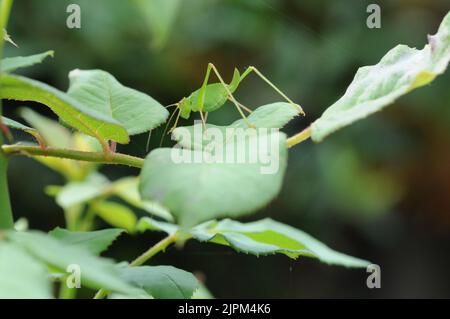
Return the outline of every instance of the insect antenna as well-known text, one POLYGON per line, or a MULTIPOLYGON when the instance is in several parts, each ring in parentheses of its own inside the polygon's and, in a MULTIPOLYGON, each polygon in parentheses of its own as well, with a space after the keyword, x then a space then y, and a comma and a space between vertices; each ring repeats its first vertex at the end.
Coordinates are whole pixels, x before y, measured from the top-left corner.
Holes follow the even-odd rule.
POLYGON ((149 132, 146 145, 146 153, 150 152, 149 151, 151 138, 152 132, 152 131, 149 131, 149 132))
MULTIPOLYGON (((172 114, 167 122, 167 123, 163 132, 160 142, 160 147, 162 146, 163 142, 168 130, 168 128, 174 117, 177 113, 178 111, 178 117, 176 118, 179 118, 181 111, 179 105, 174 112, 172 114)), ((174 105, 178 105, 178 102, 177 104, 174 105)))

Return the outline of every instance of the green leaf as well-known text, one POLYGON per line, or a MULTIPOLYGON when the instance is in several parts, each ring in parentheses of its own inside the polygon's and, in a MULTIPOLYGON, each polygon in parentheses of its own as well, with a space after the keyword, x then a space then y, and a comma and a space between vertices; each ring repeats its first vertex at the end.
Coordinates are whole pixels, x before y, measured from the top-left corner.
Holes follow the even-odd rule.
MULTIPOLYGON (((99 141, 90 136, 77 132, 71 133, 71 131, 56 121, 41 115, 33 110, 24 107, 20 112, 21 116, 36 129, 42 137, 46 146, 58 148, 69 149, 90 152, 101 152, 102 148, 99 141)), ((39 156, 34 156, 34 158, 43 164, 63 175, 70 181, 77 180, 82 180, 88 176, 98 165, 97 163, 76 161, 67 159, 39 156)))
POLYGON ((70 87, 67 94, 85 106, 98 112, 104 114, 109 114, 126 128, 129 135, 134 135, 149 131, 159 126, 167 120, 169 113, 162 105, 148 95, 133 89, 126 87, 121 84, 110 74, 101 70, 74 70, 69 73, 70 83, 70 87))
POLYGON ((95 289, 99 289, 103 288, 109 291, 117 292, 127 294, 132 294, 136 292, 136 289, 132 287, 120 278, 118 268, 111 260, 95 256, 87 250, 60 241, 51 236, 38 232, 19 233, 15 232, 8 235, 11 241, 25 250, 31 255, 40 260, 59 272, 64 273, 69 265, 79 265, 81 272, 81 283, 87 287, 95 289))
POLYGON ((95 255, 98 255, 103 252, 107 250, 112 243, 124 232, 122 229, 108 229, 96 231, 88 232, 72 232, 58 227, 50 232, 49 231, 49 235, 69 245, 74 246, 85 248, 95 255))
POLYGON ((22 101, 32 101, 41 103, 51 108, 65 123, 86 134, 103 141, 108 140, 112 140, 121 143, 129 143, 129 138, 128 133, 124 127, 107 113, 101 113, 95 110, 85 106, 63 92, 38 81, 19 76, 7 74, 2 74, 0 81, 1 88, 0 97, 4 99, 10 99, 22 101))
POLYGON ((179 0, 154 0, 150 1, 144 0, 134 0, 138 6, 139 11, 144 17, 152 33, 152 44, 154 48, 159 49, 163 47, 166 43, 170 34, 173 25, 176 19, 177 14, 181 1, 179 0))
POLYGON ((92 206, 93 212, 109 224, 115 227, 126 229, 127 231, 132 232, 134 231, 137 221, 136 216, 132 210, 125 206, 118 203, 105 201, 95 202, 92 206))
POLYGON ((23 68, 35 65, 40 63, 48 57, 54 57, 54 51, 48 51, 43 53, 42 53, 24 57, 20 56, 7 58, 1 60, 0 67, 1 72, 10 72, 20 68, 23 68))
POLYGON ((70 131, 59 123, 39 114, 39 113, 27 108, 22 108, 20 111, 20 115, 41 134, 45 141, 48 146, 56 148, 72 148, 72 136, 70 131))
POLYGON ((196 289, 199 287, 197 279, 190 273, 171 266, 142 266, 140 267, 128 267, 121 269, 121 274, 123 279, 144 291, 151 296, 157 299, 190 299, 193 295, 196 289))
POLYGON ((143 199, 156 201, 161 203, 177 218, 179 223, 185 226, 191 226, 208 219, 225 216, 239 216, 250 213, 265 206, 277 195, 280 190, 287 162, 287 153, 285 135, 277 132, 265 136, 251 135, 235 143, 230 142, 228 150, 243 157, 240 162, 235 157, 233 161, 222 158, 215 152, 211 158, 211 153, 181 149, 156 149, 146 158, 141 177, 140 192, 143 199), (269 143, 260 143, 261 138, 269 139, 269 143), (178 159, 178 154, 191 162, 178 159), (268 165, 263 163, 262 156, 266 157, 268 165), (199 157, 204 159, 196 162, 199 157))
POLYGON ((159 217, 164 219, 168 221, 173 221, 173 217, 167 209, 161 205, 156 202, 142 200, 138 191, 139 179, 135 177, 125 177, 114 182, 112 188, 113 188, 112 193, 135 207, 143 210, 151 214, 159 217))
MULTIPOLYGON (((172 139, 178 142, 180 146, 190 149, 200 150, 212 142, 210 137, 214 135, 213 130, 220 131, 223 136, 227 136, 227 129, 231 130, 241 128, 247 130, 248 126, 244 120, 240 119, 228 126, 219 126, 206 123, 206 130, 201 122, 194 125, 176 128, 172 133, 172 139), (190 136, 186 140, 185 136, 190 136), (199 134, 202 137, 198 138, 199 134)), ((256 128, 282 128, 295 117, 299 115, 299 111, 289 103, 279 102, 261 106, 252 112, 247 118, 252 125, 256 128)))
POLYGON ((71 182, 62 187, 58 192, 56 197, 56 201, 62 208, 67 209, 82 204, 86 204, 92 201, 100 198, 104 199, 116 196, 137 208, 142 209, 151 214, 173 222, 173 218, 168 210, 156 202, 141 200, 138 190, 138 178, 134 177, 126 177, 111 183, 104 175, 94 172, 83 180, 75 182, 71 182))
POLYGON ((8 127, 14 129, 23 131, 33 136, 39 144, 43 147, 45 146, 45 142, 44 139, 38 130, 35 129, 24 125, 18 122, 11 119, 5 117, 1 117, 1 121, 8 127))
POLYGON ((18 46, 12 39, 9 34, 8 34, 6 29, 3 29, 3 37, 4 41, 8 42, 12 44, 16 47, 18 47, 18 46))
MULTIPOLYGON (((220 126, 212 124, 206 124, 206 129, 201 122, 194 125, 178 127, 172 132, 172 139, 178 142, 179 145, 185 148, 195 150, 206 150, 205 148, 211 144, 212 140, 215 136, 215 132, 220 132, 225 139, 226 144, 232 137, 243 132, 239 129, 248 129, 248 126, 243 119, 236 121, 229 126, 220 126)), ((281 128, 291 121, 295 117, 299 115, 299 111, 289 103, 279 102, 260 106, 246 118, 257 128, 263 128, 272 129, 281 128)))
POLYGON ((48 299, 52 298, 51 287, 47 270, 44 265, 30 256, 18 246, 8 243, 2 242, 0 245, 0 299, 48 299))
POLYGON ((165 232, 170 235, 176 234, 175 233, 179 230, 178 226, 170 223, 162 222, 156 220, 148 217, 144 217, 139 220, 136 227, 136 230, 140 232, 151 231, 160 231, 165 232))
POLYGON ((219 222, 215 221, 209 221, 189 229, 181 229, 176 225, 158 222, 149 218, 143 218, 139 221, 137 229, 142 232, 149 230, 152 231, 162 231, 172 235, 178 232, 187 233, 190 237, 202 242, 207 242, 229 246, 240 252, 251 254, 258 256, 263 255, 269 255, 280 253, 285 255, 291 258, 296 259, 300 256, 315 258, 327 264, 349 267, 366 267, 370 262, 339 253, 333 250, 304 232, 287 225, 280 223, 270 219, 264 219, 256 222, 242 223, 228 219, 223 220, 219 222))
POLYGON ((421 51, 404 45, 399 45, 387 53, 377 65, 360 68, 343 97, 327 109, 319 119, 312 124, 312 138, 315 142, 319 142, 332 133, 356 121, 364 118, 392 103, 400 97, 419 87, 429 84, 437 76, 445 72, 450 60, 450 12, 444 19, 437 34, 429 37, 429 43, 421 51))
MULTIPOLYGON (((281 102, 277 102, 275 103, 268 104, 259 107, 250 114, 247 118, 251 124, 258 128, 282 128, 293 119, 300 114, 298 109, 289 103, 281 102)), ((231 125, 231 126, 236 127, 240 127, 245 128, 248 126, 242 118, 231 125)))
POLYGON ((104 194, 106 190, 110 187, 110 183, 108 179, 104 176, 98 173, 93 173, 87 177, 84 181, 76 182, 72 182, 63 187, 56 197, 56 201, 58 205, 65 209, 67 209, 90 201, 104 194))
POLYGON ((240 252, 253 254, 258 256, 279 253, 285 254, 291 258, 295 259, 300 256, 304 256, 316 258, 325 263, 332 265, 339 265, 347 267, 365 267, 371 263, 367 261, 359 259, 334 251, 325 245, 304 232, 287 225, 269 219, 265 219, 260 221, 247 223, 242 223, 230 220, 224 220, 220 222, 211 222, 195 227, 191 232, 192 236, 199 241, 206 241, 229 246, 240 252))
POLYGON ((28 133, 32 135, 39 134, 37 130, 33 128, 26 126, 18 122, 11 119, 5 117, 1 117, 1 119, 3 123, 4 124, 10 128, 14 129, 21 130, 28 133))

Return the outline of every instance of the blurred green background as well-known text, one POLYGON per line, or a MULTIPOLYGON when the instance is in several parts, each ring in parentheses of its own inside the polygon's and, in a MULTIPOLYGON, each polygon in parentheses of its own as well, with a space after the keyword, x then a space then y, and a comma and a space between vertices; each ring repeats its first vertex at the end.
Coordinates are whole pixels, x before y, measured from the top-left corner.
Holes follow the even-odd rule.
MULTIPOLYGON (((152 264, 170 264, 200 274, 215 297, 228 298, 255 297, 259 298, 352 297, 450 297, 450 109, 449 71, 430 86, 408 95, 386 110, 334 135, 318 146, 308 142, 290 151, 289 165, 282 193, 270 206, 245 220, 255 220, 268 216, 306 231, 337 250, 372 261, 382 267, 382 289, 367 289, 365 271, 324 266, 313 260, 301 259, 294 262, 283 256, 257 257, 234 253, 230 249, 190 242, 181 250, 173 248, 152 260, 152 264)), ((33 54, 51 49, 56 50, 55 58, 26 71, 27 75, 66 90, 68 86, 67 73, 73 69, 103 69, 113 74, 125 85, 144 91, 166 105, 176 102, 200 86, 208 62, 213 62, 228 80, 234 69, 254 65, 306 110, 307 116, 291 123, 286 130, 290 135, 307 126, 342 95, 359 66, 375 64, 390 49, 400 43, 422 48, 427 34, 436 32, 438 25, 450 8, 449 0, 416 0, 376 1, 382 9, 382 29, 366 28, 367 5, 375 1, 291 0, 181 0, 169 33, 155 32, 152 14, 145 11, 145 0, 126 1, 122 0, 29 0, 16 1, 8 31, 20 48, 8 46, 6 56, 33 54), (71 2, 81 5, 82 29, 68 29, 66 8, 71 2)), ((64 225, 62 210, 43 191, 44 185, 64 183, 60 176, 30 159, 15 157, 10 166, 10 186, 15 216, 28 218, 32 228, 47 230, 64 225)), ((120 260, 133 258, 161 237, 158 233, 135 236, 125 236, 113 246, 108 255, 120 260)), ((253 108, 280 99, 256 77, 251 77, 238 89, 237 96, 244 104, 253 108)), ((119 151, 145 157, 147 135, 135 137, 130 145, 119 147, 119 151)), ((209 121, 216 124, 226 124, 239 116, 231 105, 211 115, 209 121)), ((137 170, 120 167, 104 167, 100 170, 111 178, 138 174, 137 170)), ((15 107, 24 104, 6 103, 4 115, 18 119, 15 107)), ((152 135, 152 148, 158 146, 162 128, 152 135)), ((54 116, 44 107, 35 105, 40 114, 54 116)))

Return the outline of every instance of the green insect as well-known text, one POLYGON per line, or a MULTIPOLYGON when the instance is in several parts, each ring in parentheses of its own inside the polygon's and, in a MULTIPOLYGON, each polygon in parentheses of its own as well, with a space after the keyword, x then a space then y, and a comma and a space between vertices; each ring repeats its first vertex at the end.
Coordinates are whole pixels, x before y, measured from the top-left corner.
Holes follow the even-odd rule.
POLYGON ((180 117, 186 119, 190 118, 191 112, 199 112, 201 117, 202 123, 206 124, 208 113, 215 111, 223 106, 229 100, 234 104, 242 117, 249 127, 252 127, 243 111, 251 112, 252 111, 240 103, 234 98, 233 94, 241 83, 252 71, 270 86, 288 102, 298 109, 300 113, 304 114, 302 108, 297 104, 291 101, 288 97, 253 66, 248 67, 241 76, 239 70, 235 69, 233 77, 230 84, 226 84, 215 66, 209 62, 202 87, 172 106, 176 106, 176 110, 169 121, 178 113, 175 123, 171 130, 172 131, 176 128, 180 117), (219 80, 219 83, 208 84, 211 73, 212 70, 219 80))

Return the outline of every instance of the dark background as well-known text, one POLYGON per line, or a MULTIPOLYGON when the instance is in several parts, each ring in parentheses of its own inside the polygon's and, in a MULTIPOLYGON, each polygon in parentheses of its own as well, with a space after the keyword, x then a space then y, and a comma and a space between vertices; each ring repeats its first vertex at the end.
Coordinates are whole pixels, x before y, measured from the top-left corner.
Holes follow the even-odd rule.
MULTIPOLYGON (((374 291, 366 288, 366 271, 327 266, 308 259, 291 260, 284 256, 256 257, 235 253, 231 249, 189 242, 183 250, 173 248, 152 260, 151 264, 170 264, 200 274, 215 297, 228 298, 383 297, 394 298, 417 297, 450 297, 450 106, 450 71, 432 84, 401 99, 389 108, 334 135, 318 146, 308 142, 291 150, 288 169, 282 193, 269 207, 243 220, 256 220, 268 216, 306 231, 335 249, 380 264, 382 272, 382 288, 374 291)), ((342 95, 359 66, 375 64, 390 49, 400 43, 421 48, 425 43, 427 33, 435 33, 440 22, 450 8, 449 0, 350 1, 190 0, 182 1, 169 38, 163 46, 155 47, 146 17, 132 1, 116 0, 75 1, 53 0, 20 0, 15 3, 8 31, 21 48, 7 47, 6 56, 33 54, 51 49, 56 51, 55 58, 27 71, 27 75, 66 91, 68 84, 67 73, 73 69, 103 69, 115 75, 123 84, 144 91, 166 105, 176 102, 200 86, 208 62, 213 62, 228 80, 234 67, 256 66, 305 109, 308 115, 295 121, 285 130, 292 135, 307 126, 342 95), (82 11, 82 29, 73 31, 66 27, 66 6, 71 3, 80 3, 82 11), (368 29, 366 7, 371 2, 381 4, 382 29, 368 29)), ((44 185, 64 183, 59 175, 30 159, 15 157, 10 166, 10 185, 15 217, 27 217, 32 228, 45 230, 64 225, 62 210, 43 191, 44 185)), ((130 260, 159 239, 160 233, 136 236, 125 236, 113 246, 108 255, 119 260, 130 260)), ((279 99, 269 88, 254 76, 239 87, 237 95, 245 105, 254 107, 279 99)), ((129 146, 119 146, 119 151, 145 157, 146 135, 134 138, 129 146)), ((239 116, 233 107, 225 107, 211 116, 209 121, 216 124, 227 123, 239 116)), ((100 170, 111 178, 138 174, 137 170, 120 167, 104 167, 100 170)), ((5 115, 17 119, 13 103, 5 105, 5 115)), ((48 116, 54 116, 44 107, 36 106, 36 110, 48 116)), ((159 129, 152 140, 155 148, 161 134, 159 129)))

